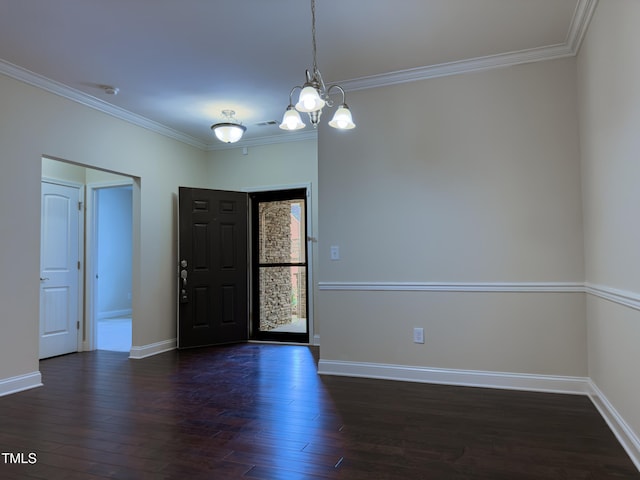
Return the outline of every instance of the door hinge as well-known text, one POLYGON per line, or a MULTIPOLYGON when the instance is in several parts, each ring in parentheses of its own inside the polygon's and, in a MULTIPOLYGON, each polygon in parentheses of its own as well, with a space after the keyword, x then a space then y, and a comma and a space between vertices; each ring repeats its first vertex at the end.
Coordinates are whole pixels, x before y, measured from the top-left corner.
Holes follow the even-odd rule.
POLYGON ((81 263, 79 260, 77 263, 77 269, 80 270, 81 268, 81 263))
POLYGON ((77 321, 77 330, 81 329, 80 328, 80 323, 81 322, 77 321))
POLYGON ((83 203, 84 202, 80 201, 78 203, 78 210, 81 211, 82 211, 82 207, 83 203))

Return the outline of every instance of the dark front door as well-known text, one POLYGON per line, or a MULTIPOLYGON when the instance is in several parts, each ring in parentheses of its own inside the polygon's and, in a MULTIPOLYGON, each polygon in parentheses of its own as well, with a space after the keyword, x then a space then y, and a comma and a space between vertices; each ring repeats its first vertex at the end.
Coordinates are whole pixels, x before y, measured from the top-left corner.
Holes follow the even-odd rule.
POLYGON ((178 347, 184 348, 246 341, 248 337, 248 280, 247 193, 180 187, 179 192, 179 294, 178 347))

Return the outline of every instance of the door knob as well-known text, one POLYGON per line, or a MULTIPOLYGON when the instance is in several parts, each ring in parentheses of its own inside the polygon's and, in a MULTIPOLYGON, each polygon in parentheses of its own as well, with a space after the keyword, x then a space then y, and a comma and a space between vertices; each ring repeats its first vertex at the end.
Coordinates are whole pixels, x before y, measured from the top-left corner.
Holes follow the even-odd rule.
MULTIPOLYGON (((188 274, 187 270, 183 268, 180 273, 180 277, 182 281, 182 285, 180 293, 180 303, 187 303, 188 301, 188 297, 186 289, 187 285, 187 278, 188 274)), ((185 260, 183 263, 186 264, 185 260)), ((183 265, 183 267, 185 266, 187 265, 183 265)))
POLYGON ((46 281, 51 280, 47 277, 43 278, 44 277, 40 277, 40 281, 46 281))

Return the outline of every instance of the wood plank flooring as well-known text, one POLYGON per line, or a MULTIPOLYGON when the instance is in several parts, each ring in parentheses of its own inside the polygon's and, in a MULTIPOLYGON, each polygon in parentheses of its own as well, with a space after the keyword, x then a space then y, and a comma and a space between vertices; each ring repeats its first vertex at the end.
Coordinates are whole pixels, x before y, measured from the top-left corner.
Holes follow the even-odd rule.
POLYGON ((129 360, 126 353, 100 351, 75 354, 41 361, 44 387, 0 398, 0 452, 24 455, 26 463, 12 464, 4 453, 0 459, 0 478, 4 480, 42 479, 51 480, 74 479, 258 479, 262 480, 479 479, 640 479, 639 473, 587 397, 407 383, 338 377, 321 377, 316 374, 317 349, 301 346, 248 344, 166 353, 142 360, 129 360), (34 452, 37 461, 29 465, 28 454, 34 452))

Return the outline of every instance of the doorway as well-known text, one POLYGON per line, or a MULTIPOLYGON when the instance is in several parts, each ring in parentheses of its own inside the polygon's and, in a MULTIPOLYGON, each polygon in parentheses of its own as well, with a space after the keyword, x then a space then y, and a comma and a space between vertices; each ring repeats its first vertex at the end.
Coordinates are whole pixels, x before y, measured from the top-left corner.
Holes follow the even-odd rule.
MULTIPOLYGON (((93 350, 97 348, 130 351, 132 342, 132 304, 137 294, 132 287, 132 278, 135 264, 139 262, 138 253, 133 253, 134 244, 139 245, 139 227, 132 222, 135 211, 139 217, 140 179, 58 159, 42 157, 41 177, 43 184, 56 184, 75 187, 80 192, 79 197, 70 202, 79 218, 79 252, 72 264, 78 277, 77 314, 73 320, 69 320, 68 331, 72 327, 77 336, 73 349, 68 352, 93 350), (127 198, 125 207, 110 207, 115 211, 114 216, 127 219, 125 230, 128 241, 115 248, 120 259, 125 257, 127 266, 122 268, 129 273, 110 281, 113 291, 125 291, 118 298, 121 302, 119 307, 109 296, 98 292, 108 282, 99 282, 98 252, 108 248, 110 241, 101 240, 98 247, 97 204, 109 205, 110 200, 96 202, 98 190, 119 190, 122 196, 127 198), (104 312, 103 317, 126 319, 110 335, 118 340, 107 345, 96 343, 102 336, 98 329, 98 312, 104 312), (109 308, 104 308, 105 303, 98 304, 100 298, 108 300, 109 308), (114 284, 119 281, 120 287, 114 284)), ((55 323, 52 314, 71 319, 71 315, 56 313, 53 294, 57 290, 51 290, 44 296, 41 290, 41 312, 40 331, 46 330, 50 338, 62 337, 51 333, 62 331, 61 322, 55 323), (48 315, 51 319, 45 320, 48 315)), ((41 274, 41 288, 51 285, 53 277, 46 271, 43 263, 41 274)), ((46 236, 51 236, 44 224, 41 228, 41 248, 48 248, 46 236)), ((60 196, 51 206, 62 205, 60 196)), ((49 258, 42 253, 40 257, 50 263, 49 258)), ((41 355, 52 356, 41 348, 41 355)), ((66 242, 68 235, 63 235, 60 241, 66 242)), ((102 279, 109 280, 109 274, 102 279)))
POLYGON ((178 349, 218 344, 243 342, 248 340, 309 343, 312 322, 310 318, 311 302, 308 286, 310 268, 307 247, 309 241, 307 225, 309 215, 309 187, 247 193, 241 192, 179 187, 179 263, 177 271, 178 295, 178 349))
POLYGON ((251 205, 251 246, 252 306, 253 318, 251 328, 251 339, 262 340, 309 343, 309 336, 307 224, 306 189, 294 189, 263 192, 257 192, 250 195, 251 205))
POLYGON ((132 345, 132 218, 132 185, 127 184, 92 187, 93 197, 92 219, 94 238, 92 249, 93 266, 94 270, 93 283, 95 334, 95 348, 99 350, 124 351, 129 352, 132 345))

